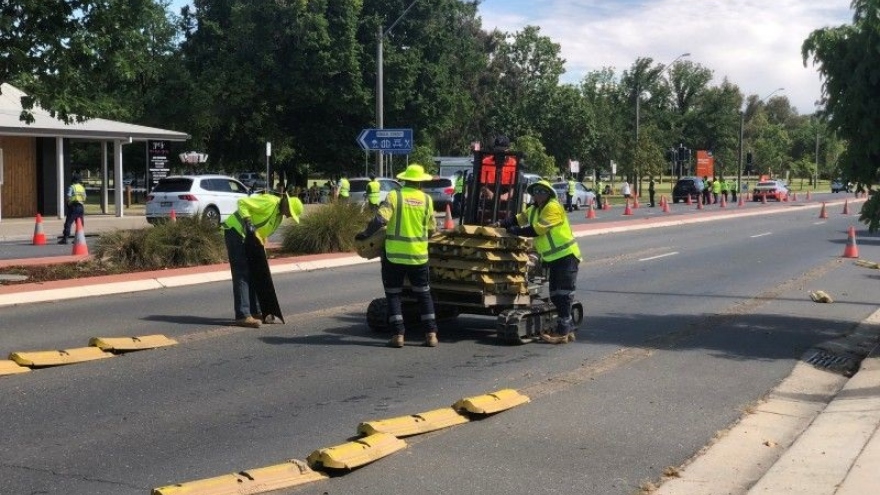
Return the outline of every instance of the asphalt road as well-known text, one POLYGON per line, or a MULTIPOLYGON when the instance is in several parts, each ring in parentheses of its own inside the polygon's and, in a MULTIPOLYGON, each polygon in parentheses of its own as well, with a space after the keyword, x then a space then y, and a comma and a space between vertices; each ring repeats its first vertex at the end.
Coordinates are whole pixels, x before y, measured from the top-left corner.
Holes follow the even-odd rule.
MULTIPOLYGON (((793 206, 785 213, 580 238, 585 260, 580 269, 578 295, 588 314, 575 344, 504 346, 494 340, 492 318, 464 316, 441 325, 439 348, 418 347, 419 332, 408 334, 412 344, 400 350, 383 347, 386 337, 367 330, 363 315, 369 301, 382 293, 376 264, 276 276, 275 284, 289 324, 251 330, 229 327, 231 291, 227 283, 0 309, 0 352, 84 347, 90 337, 161 333, 180 341, 180 345, 93 362, 0 378, 0 446, 0 493, 143 494, 156 487, 276 464, 349 440, 361 421, 413 414, 448 406, 461 397, 515 387, 533 399, 527 405, 447 430, 408 439, 408 449, 345 475, 279 494, 634 494, 644 482, 657 481, 666 467, 682 464, 781 380, 809 347, 847 332, 878 307, 877 276, 840 258, 853 217, 835 214, 819 222, 816 209, 793 206), (822 289, 836 296, 834 305, 812 304, 806 291, 822 289)), ((880 238, 859 232, 863 258, 880 259, 880 238)))

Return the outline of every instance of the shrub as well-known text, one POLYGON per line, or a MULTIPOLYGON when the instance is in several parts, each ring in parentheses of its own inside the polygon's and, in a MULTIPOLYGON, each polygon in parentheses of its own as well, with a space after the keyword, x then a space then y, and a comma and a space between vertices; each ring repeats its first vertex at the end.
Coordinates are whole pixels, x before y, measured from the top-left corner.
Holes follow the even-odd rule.
POLYGON ((363 209, 361 203, 347 203, 338 202, 320 206, 302 217, 300 223, 288 229, 283 233, 282 250, 286 252, 301 254, 309 254, 333 252, 346 252, 354 250, 354 236, 363 229, 371 218, 372 214, 369 209, 363 209))
POLYGON ((120 230, 102 235, 97 244, 95 257, 103 263, 109 263, 132 269, 154 269, 196 266, 223 262, 226 258, 225 244, 221 231, 209 222, 202 219, 185 217, 173 222, 161 223, 152 228, 131 230, 120 230))

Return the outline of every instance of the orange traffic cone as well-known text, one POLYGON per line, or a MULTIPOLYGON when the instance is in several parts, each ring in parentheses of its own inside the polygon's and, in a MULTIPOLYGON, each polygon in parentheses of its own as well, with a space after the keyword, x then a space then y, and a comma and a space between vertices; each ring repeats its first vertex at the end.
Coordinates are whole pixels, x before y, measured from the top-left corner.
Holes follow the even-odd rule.
POLYGON ((42 218, 40 213, 37 213, 32 245, 46 245, 46 237, 44 231, 43 232, 42 218))
POLYGON ((594 219, 596 218, 596 214, 594 210, 594 203, 595 202, 591 201, 588 209, 585 216, 586 219, 594 219))
POLYGON ((611 205, 609 200, 606 199, 603 204, 603 205, 602 209, 606 211, 607 211, 611 209, 611 205))
POLYGON ((738 207, 742 207, 744 206, 744 202, 743 195, 740 195, 738 199, 737 206, 738 207))
POLYGON ((670 208, 668 203, 663 196, 662 198, 661 196, 661 209, 663 213, 670 213, 670 208))
POLYGON ((806 201, 810 201, 812 199, 811 196, 811 192, 809 191, 807 191, 806 196, 806 201))
POLYGON ((859 258, 858 249, 856 243, 854 226, 850 226, 848 231, 848 235, 847 244, 843 253, 843 257, 848 258, 859 258))
POLYGON ((444 230, 451 230, 455 228, 455 225, 452 218, 451 207, 448 203, 446 206, 446 217, 444 223, 444 230))
POLYGON ((624 209, 623 215, 633 215, 630 204, 628 198, 626 201, 625 211, 624 209))
POLYGON ((174 209, 172 209, 170 213, 169 221, 174 222, 178 221, 177 220, 176 213, 174 209))
POLYGON ((633 201, 632 208, 635 209, 639 208, 638 196, 636 194, 633 198, 633 201))
POLYGON ((86 243, 85 236, 83 228, 82 219, 77 218, 76 222, 76 226, 75 239, 72 250, 72 255, 88 255, 88 248, 86 243))
POLYGON ((726 208, 727 204, 726 198, 723 196, 721 196, 720 199, 720 208, 726 208))
POLYGON ((793 192, 792 202, 793 201, 797 201, 797 196, 796 192, 793 192))
MULTIPOLYGON (((688 194, 686 202, 686 204, 690 206, 691 205, 693 204, 691 198, 690 194, 688 194)), ((699 201, 699 196, 698 199, 699 201)))
POLYGON ((849 214, 848 200, 845 200, 844 210, 843 208, 842 214, 846 215, 850 215, 849 214))
POLYGON ((702 195, 698 195, 697 200, 697 208, 698 210, 702 210, 703 208, 703 199, 702 195))
POLYGON ((826 205, 823 201, 819 216, 820 219, 827 219, 828 217, 828 215, 826 209, 826 205))

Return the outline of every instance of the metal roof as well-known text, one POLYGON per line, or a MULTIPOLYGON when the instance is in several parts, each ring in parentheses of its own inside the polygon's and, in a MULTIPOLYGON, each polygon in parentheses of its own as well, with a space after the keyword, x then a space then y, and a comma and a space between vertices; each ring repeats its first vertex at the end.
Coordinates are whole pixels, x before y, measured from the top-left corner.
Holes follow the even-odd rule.
POLYGON ((13 136, 46 137, 58 137, 76 139, 103 140, 122 140, 141 141, 152 140, 185 141, 191 138, 186 133, 102 119, 97 118, 68 124, 61 120, 51 116, 46 110, 38 106, 33 107, 32 114, 35 120, 31 125, 19 120, 22 111, 21 98, 27 94, 12 85, 4 83, 0 87, 0 135, 13 136))

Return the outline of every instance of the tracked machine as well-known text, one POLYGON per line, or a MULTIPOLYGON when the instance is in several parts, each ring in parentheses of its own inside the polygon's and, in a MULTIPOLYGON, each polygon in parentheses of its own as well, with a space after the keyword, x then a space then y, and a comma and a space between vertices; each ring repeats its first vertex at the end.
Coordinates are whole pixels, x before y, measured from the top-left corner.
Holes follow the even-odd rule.
MULTIPOLYGON (((523 210, 527 195, 521 153, 475 151, 473 159, 473 170, 467 177, 461 218, 455 228, 442 230, 429 240, 431 290, 438 320, 453 318, 461 314, 495 316, 497 334, 501 341, 510 344, 523 344, 539 339, 541 333, 550 332, 555 328, 557 313, 547 294, 547 270, 543 268, 529 238, 513 236, 501 228, 491 226, 496 222, 514 216, 523 210)), ((368 326, 375 331, 388 330, 386 298, 377 298, 370 302, 366 315, 368 326)), ((405 289, 403 296, 404 319, 408 324, 418 321, 418 309, 415 297, 405 289)), ((357 250, 365 257, 378 256, 384 235, 376 235, 357 250)), ((583 321, 583 305, 575 300, 572 304, 572 319, 576 326, 583 321)))

